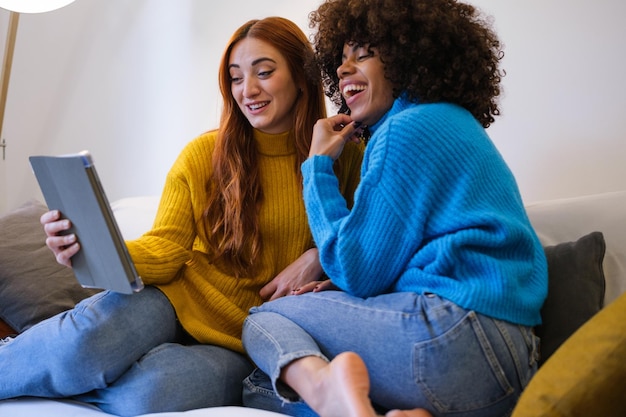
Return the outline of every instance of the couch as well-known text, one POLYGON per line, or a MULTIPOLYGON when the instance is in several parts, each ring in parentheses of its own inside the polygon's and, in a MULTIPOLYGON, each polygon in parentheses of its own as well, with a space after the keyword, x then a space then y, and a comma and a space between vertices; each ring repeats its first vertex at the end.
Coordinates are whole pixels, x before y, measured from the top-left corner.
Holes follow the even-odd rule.
MULTIPOLYGON (((549 266, 549 294, 542 312, 544 323, 535 330, 542 337, 540 370, 523 395, 514 413, 514 417, 584 415, 575 410, 587 410, 585 415, 620 416, 626 415, 621 387, 626 380, 626 319, 626 295, 621 296, 626 290, 626 191, 531 203, 526 206, 529 217, 545 249, 549 266), (594 402, 606 397, 613 405, 599 413, 592 413, 594 402), (579 379, 597 384, 597 390, 580 383, 579 379), (600 384, 614 384, 611 390, 600 384), (588 407, 582 409, 579 403, 584 401, 588 407)), ((58 265, 45 246, 38 217, 46 209, 40 201, 32 200, 15 210, 0 216, 0 337, 11 332, 19 333, 44 318, 70 307, 94 291, 79 287, 68 269, 58 265)), ((22 398, 0 401, 0 415, 14 417, 40 415, 51 417, 107 416, 95 407, 69 400, 22 398)), ((125 239, 135 238, 150 227, 158 202, 157 196, 123 198, 111 204, 125 239)), ((268 417, 280 414, 240 407, 218 407, 177 413, 158 413, 150 416, 221 417, 268 417)))

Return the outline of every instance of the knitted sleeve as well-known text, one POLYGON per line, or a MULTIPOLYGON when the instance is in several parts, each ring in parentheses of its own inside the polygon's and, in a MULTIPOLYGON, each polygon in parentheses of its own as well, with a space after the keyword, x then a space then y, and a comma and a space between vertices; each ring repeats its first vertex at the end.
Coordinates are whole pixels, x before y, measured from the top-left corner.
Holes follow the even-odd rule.
POLYGON ((391 206, 385 192, 373 185, 378 184, 374 177, 379 175, 370 165, 355 194, 354 206, 350 209, 346 201, 338 190, 338 182, 332 171, 332 159, 325 156, 314 156, 306 161, 302 166, 304 181, 304 198, 311 229, 320 253, 320 260, 326 273, 339 288, 352 294, 364 297, 385 292, 392 284, 403 268, 412 248, 403 242, 405 238, 400 235, 404 225, 403 220, 391 206), (398 253, 403 250, 407 253, 398 253))
POLYGON ((204 208, 203 204, 206 200, 204 192, 205 180, 209 174, 201 171, 209 168, 205 161, 211 159, 212 134, 201 136, 187 145, 178 157, 167 176, 153 228, 138 239, 126 243, 139 274, 146 284, 163 284, 171 281, 186 262, 191 259, 191 251, 197 236, 196 223, 204 208))

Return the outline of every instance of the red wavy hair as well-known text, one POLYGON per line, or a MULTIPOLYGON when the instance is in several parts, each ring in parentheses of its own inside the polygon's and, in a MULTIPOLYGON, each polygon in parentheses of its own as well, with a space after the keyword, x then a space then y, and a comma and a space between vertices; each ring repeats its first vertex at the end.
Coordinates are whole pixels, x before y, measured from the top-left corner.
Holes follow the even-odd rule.
POLYGON ((288 63, 294 83, 303 87, 293 110, 293 128, 292 133, 297 152, 296 163, 294 167, 295 175, 301 178, 300 165, 308 156, 313 128, 316 121, 326 116, 323 89, 319 70, 315 63, 312 46, 300 28, 289 20, 278 17, 269 17, 264 19, 248 21, 233 34, 222 57, 219 69, 219 86, 223 101, 223 109, 213 159, 213 176, 207 184, 209 199, 204 215, 204 226, 207 242, 213 259, 228 266, 236 276, 247 276, 254 272, 254 266, 260 255, 262 248, 258 220, 258 212, 263 200, 263 193, 260 183, 257 151, 253 137, 253 128, 239 108, 231 92, 231 79, 228 66, 232 49, 241 39, 252 38, 264 41, 280 51, 288 63))

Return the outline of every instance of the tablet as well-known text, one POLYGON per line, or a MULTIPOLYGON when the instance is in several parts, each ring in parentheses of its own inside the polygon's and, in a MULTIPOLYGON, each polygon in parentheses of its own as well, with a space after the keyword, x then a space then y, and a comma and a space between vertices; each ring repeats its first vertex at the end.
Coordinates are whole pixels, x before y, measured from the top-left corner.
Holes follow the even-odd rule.
POLYGON ((59 210, 62 218, 68 218, 73 226, 66 232, 75 234, 81 248, 71 259, 74 273, 78 281, 83 287, 106 289, 121 293, 131 294, 144 288, 142 281, 137 273, 100 181, 90 153, 85 151, 76 154, 56 156, 30 156, 29 160, 49 210, 59 210))

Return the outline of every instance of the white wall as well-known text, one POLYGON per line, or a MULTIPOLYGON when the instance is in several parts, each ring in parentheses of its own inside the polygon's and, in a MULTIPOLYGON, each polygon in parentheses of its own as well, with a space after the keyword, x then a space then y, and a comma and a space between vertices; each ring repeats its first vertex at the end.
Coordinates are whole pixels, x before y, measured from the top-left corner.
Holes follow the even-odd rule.
MULTIPOLYGON (((21 15, 3 133, 7 141, 6 160, 0 160, 0 212, 7 211, 40 194, 27 162, 28 155, 69 153, 91 149, 110 200, 141 194, 159 194, 168 169, 184 144, 203 131, 217 126, 220 99, 217 89, 217 67, 223 48, 232 32, 246 20, 277 14, 291 19, 308 32, 307 13, 318 6, 320 0, 267 0, 263 2, 244 0, 216 4, 207 0, 78 0, 66 7, 50 13, 21 15)), ((495 25, 505 45, 503 116, 488 130, 516 175, 525 201, 530 201, 625 189, 626 121, 622 114, 626 108, 626 47, 626 27, 620 20, 626 13, 626 3, 619 0, 600 0, 593 2, 578 0, 472 0, 495 18, 495 25)), ((0 9, 0 48, 4 43, 9 13, 0 9)))
POLYGON ((626 26, 623 18, 626 14, 626 3, 622 0, 474 0, 471 1, 494 16, 496 28, 506 46, 503 64, 508 74, 503 81, 505 96, 502 102, 503 116, 488 130, 516 175, 525 201, 573 196, 626 189, 626 26))

